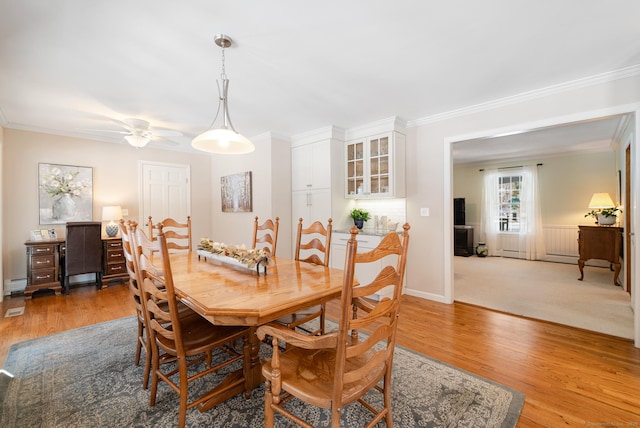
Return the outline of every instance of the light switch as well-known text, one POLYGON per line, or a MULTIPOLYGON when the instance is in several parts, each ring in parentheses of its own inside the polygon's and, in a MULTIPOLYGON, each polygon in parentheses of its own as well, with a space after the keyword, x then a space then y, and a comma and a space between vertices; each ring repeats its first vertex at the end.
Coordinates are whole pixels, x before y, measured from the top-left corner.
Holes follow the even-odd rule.
POLYGON ((121 211, 123 217, 125 217, 129 215, 128 213, 128 209, 122 208, 121 211))
POLYGON ((429 210, 429 208, 421 208, 420 211, 420 215, 428 217, 430 215, 429 210))

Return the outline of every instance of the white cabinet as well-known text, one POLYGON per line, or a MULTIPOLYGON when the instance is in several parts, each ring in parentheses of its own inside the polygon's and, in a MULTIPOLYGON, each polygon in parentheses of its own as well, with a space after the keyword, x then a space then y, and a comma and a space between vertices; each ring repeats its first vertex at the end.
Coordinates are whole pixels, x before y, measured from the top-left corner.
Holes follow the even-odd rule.
MULTIPOLYGON (((397 256, 390 256, 380 260, 370 263, 356 265, 356 269, 355 276, 358 281, 365 284, 372 282, 384 266, 391 265, 395 266, 397 262, 397 256)), ((350 233, 334 232, 332 235, 331 258, 331 267, 339 269, 344 269, 346 253, 346 245, 350 237, 350 233)), ((375 248, 382 240, 383 236, 373 235, 358 234, 356 238, 358 242, 357 253, 367 252, 375 248)), ((390 286, 371 296, 375 299, 379 300, 384 297, 391 297, 392 290, 390 286)))
POLYGON ((316 220, 321 222, 326 227, 328 218, 331 218, 331 188, 302 191, 296 191, 292 193, 292 213, 293 237, 296 238, 298 219, 303 217, 303 226, 308 227, 316 220))
POLYGON ((292 148, 292 190, 296 191, 331 187, 331 156, 330 141, 327 140, 292 148))
POLYGON ((388 132, 383 134, 361 138, 350 141, 345 144, 346 149, 345 190, 345 198, 382 198, 405 197, 405 139, 403 134, 396 132, 388 132))
POLYGON ((295 247, 298 219, 303 217, 303 226, 308 227, 315 221, 320 221, 326 227, 328 218, 332 218, 333 210, 344 210, 334 199, 332 193, 343 180, 342 171, 343 162, 342 158, 344 139, 340 141, 330 138, 325 138, 296 145, 291 149, 292 171, 292 227, 293 249, 295 247))

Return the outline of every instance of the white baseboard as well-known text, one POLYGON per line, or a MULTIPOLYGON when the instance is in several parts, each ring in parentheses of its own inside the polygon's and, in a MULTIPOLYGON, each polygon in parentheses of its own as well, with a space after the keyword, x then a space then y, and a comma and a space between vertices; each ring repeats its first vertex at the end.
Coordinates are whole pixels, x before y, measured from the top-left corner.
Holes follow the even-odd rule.
POLYGON ((4 295, 10 295, 16 293, 23 293, 26 287, 26 278, 21 278, 23 279, 5 280, 3 284, 4 295))

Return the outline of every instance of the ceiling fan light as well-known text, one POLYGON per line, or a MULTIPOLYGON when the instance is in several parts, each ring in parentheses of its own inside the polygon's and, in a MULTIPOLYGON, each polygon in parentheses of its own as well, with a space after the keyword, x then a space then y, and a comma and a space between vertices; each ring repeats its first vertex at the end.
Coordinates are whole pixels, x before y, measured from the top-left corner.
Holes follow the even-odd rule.
POLYGON ((138 148, 144 147, 150 140, 151 139, 147 136, 134 134, 132 135, 128 135, 124 137, 127 142, 132 146, 138 148))
POLYGON ((220 154, 244 154, 253 152, 256 149, 252 142, 242 135, 230 129, 211 129, 197 136, 191 143, 193 147, 199 150, 211 153, 220 154))

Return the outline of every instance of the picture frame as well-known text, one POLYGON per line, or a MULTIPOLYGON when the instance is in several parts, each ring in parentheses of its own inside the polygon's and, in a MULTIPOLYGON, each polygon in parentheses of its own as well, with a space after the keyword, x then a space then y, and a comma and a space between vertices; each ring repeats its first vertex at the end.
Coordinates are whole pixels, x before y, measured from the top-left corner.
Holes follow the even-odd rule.
POLYGON ((252 212, 252 175, 251 171, 246 171, 221 177, 221 198, 222 212, 252 212))
POLYGON ((43 225, 56 224, 64 224, 70 221, 93 221, 93 167, 44 163, 38 163, 39 224, 43 225))

